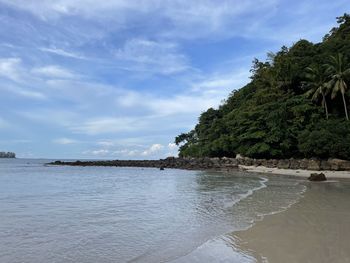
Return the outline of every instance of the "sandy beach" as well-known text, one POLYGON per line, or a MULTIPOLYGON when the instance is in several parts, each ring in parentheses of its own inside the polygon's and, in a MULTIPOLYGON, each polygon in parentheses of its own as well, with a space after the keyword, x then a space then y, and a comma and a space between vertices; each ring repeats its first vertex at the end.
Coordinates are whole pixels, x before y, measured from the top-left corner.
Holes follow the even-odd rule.
MULTIPOLYGON (((306 183, 307 189, 300 201, 287 210, 278 214, 267 216, 261 221, 257 222, 253 227, 246 231, 232 234, 235 240, 240 240, 239 244, 240 249, 251 252, 261 262, 279 263, 322 262, 345 263, 350 261, 350 252, 349 248, 350 238, 350 181, 344 180, 333 181, 318 183, 306 183)), ((335 176, 343 174, 339 172, 335 176)))
POLYGON ((325 174, 327 178, 332 179, 350 179, 350 171, 332 171, 328 170, 316 171, 297 169, 290 169, 270 168, 262 166, 249 166, 239 165, 239 169, 246 170, 244 171, 251 172, 269 174, 288 175, 292 176, 305 177, 309 177, 311 173, 321 173, 321 172, 325 174))

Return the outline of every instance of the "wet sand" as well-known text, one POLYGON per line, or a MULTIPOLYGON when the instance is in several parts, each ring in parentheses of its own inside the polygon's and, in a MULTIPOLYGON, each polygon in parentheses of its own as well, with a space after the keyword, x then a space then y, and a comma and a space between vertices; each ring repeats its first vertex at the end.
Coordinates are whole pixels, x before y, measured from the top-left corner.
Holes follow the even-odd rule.
POLYGON ((266 262, 264 258, 271 263, 290 263, 294 262, 313 263, 331 262, 336 263, 345 263, 350 262, 350 180, 344 180, 343 181, 318 183, 306 183, 308 189, 301 200, 286 211, 274 215, 266 216, 263 220, 258 222, 251 228, 247 230, 232 234, 233 238, 239 241, 239 249, 248 251, 258 259, 258 262, 266 262))

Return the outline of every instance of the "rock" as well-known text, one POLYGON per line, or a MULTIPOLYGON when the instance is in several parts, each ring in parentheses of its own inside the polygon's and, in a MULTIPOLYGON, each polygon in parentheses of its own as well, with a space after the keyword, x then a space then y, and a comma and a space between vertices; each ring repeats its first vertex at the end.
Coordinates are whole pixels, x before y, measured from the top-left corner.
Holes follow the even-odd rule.
POLYGON ((197 169, 236 169, 239 164, 250 166, 252 165, 257 166, 261 165, 270 168, 277 167, 283 169, 288 169, 321 170, 346 170, 350 171, 350 161, 338 159, 321 160, 315 159, 284 159, 280 160, 272 159, 254 159, 246 157, 240 157, 240 159, 223 157, 221 158, 210 158, 206 157, 202 158, 179 158, 169 157, 169 158, 157 160, 122 160, 80 161, 70 162, 54 161, 49 164, 58 165, 89 166, 103 166, 126 167, 154 167, 162 170, 166 168, 172 168, 196 170, 197 169))
POLYGON ((260 165, 266 167, 267 167, 267 165, 268 161, 265 159, 260 159, 259 164, 260 165))
POLYGON ((312 159, 311 159, 308 161, 307 170, 320 170, 320 160, 312 159))
POLYGON ((312 173, 308 179, 310 181, 326 181, 327 179, 325 175, 326 174, 320 173, 312 173))
POLYGON ((335 159, 329 159, 328 162, 331 168, 331 170, 350 170, 350 161, 342 160, 343 159, 339 159, 333 158, 335 159))
POLYGON ((290 168, 290 162, 291 161, 282 159, 280 160, 279 160, 277 164, 277 168, 282 169, 286 169, 290 168))
POLYGON ((300 160, 295 159, 291 158, 290 161, 290 169, 300 169, 300 160))
POLYGON ((238 160, 234 158, 230 158, 230 165, 232 166, 236 166, 237 168, 238 164, 238 160))
POLYGON ((269 159, 271 160, 267 160, 266 165, 266 167, 271 168, 276 168, 278 164, 279 160, 275 159, 269 159))
POLYGON ((162 165, 160 168, 160 170, 164 170, 165 169, 162 165))
POLYGON ((331 165, 329 161, 327 160, 321 160, 320 166, 321 170, 331 170, 331 165))
POLYGON ((253 159, 246 157, 244 159, 244 164, 247 166, 252 166, 253 164, 253 159))
POLYGON ((304 158, 305 159, 300 160, 300 164, 299 165, 300 169, 304 169, 302 170, 308 169, 308 166, 309 160, 304 158))
POLYGON ((237 160, 245 158, 240 154, 236 154, 236 158, 237 160))

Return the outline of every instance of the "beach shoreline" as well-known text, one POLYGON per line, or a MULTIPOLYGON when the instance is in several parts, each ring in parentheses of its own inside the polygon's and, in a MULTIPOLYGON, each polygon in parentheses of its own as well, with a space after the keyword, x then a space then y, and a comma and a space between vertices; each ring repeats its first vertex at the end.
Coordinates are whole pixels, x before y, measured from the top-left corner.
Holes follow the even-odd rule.
POLYGON ((246 172, 257 173, 276 175, 294 176, 297 177, 307 178, 309 177, 311 173, 323 173, 329 179, 350 179, 350 171, 339 171, 323 170, 319 171, 300 169, 289 169, 275 168, 271 168, 263 166, 253 166, 239 165, 239 169, 246 171, 246 172))
POLYGON ((322 173, 329 179, 334 179, 339 178, 346 179, 350 179, 350 161, 335 159, 323 160, 305 159, 299 160, 295 159, 273 160, 269 160, 245 158, 181 158, 169 157, 169 158, 157 160, 113 160, 79 161, 56 161, 46 164, 49 165, 83 166, 100 166, 123 167, 135 167, 148 168, 171 169, 197 170, 208 171, 221 171, 228 172, 234 170, 242 170, 253 173, 274 174, 288 176, 293 176, 307 178, 313 173, 322 173))
POLYGON ((348 225, 350 222, 350 205, 348 201, 350 197, 349 184, 349 180, 338 180, 338 181, 315 183, 306 183, 307 188, 302 197, 297 202, 287 209, 278 213, 264 216, 262 220, 256 221, 254 225, 246 230, 231 233, 232 238, 237 241, 237 249, 246 251, 252 255, 260 262, 278 263, 280 262, 291 263, 304 262, 315 263, 324 262, 345 263, 350 262, 350 252, 348 248, 348 244, 350 240, 350 229, 348 225))

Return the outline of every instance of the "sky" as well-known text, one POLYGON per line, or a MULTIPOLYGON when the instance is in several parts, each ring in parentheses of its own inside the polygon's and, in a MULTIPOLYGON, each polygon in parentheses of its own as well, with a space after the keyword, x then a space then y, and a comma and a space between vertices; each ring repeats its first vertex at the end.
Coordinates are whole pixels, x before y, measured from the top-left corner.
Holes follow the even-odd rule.
POLYGON ((13 151, 21 158, 154 159, 177 155, 178 148, 174 143, 174 136, 193 129, 201 112, 211 107, 218 107, 229 94, 249 82, 250 68, 254 57, 265 61, 267 52, 277 52, 282 45, 288 46, 303 38, 316 43, 336 24, 336 17, 350 11, 348 0, 247 0, 243 1, 233 0, 102 0, 0 0, 0 151, 13 151))

